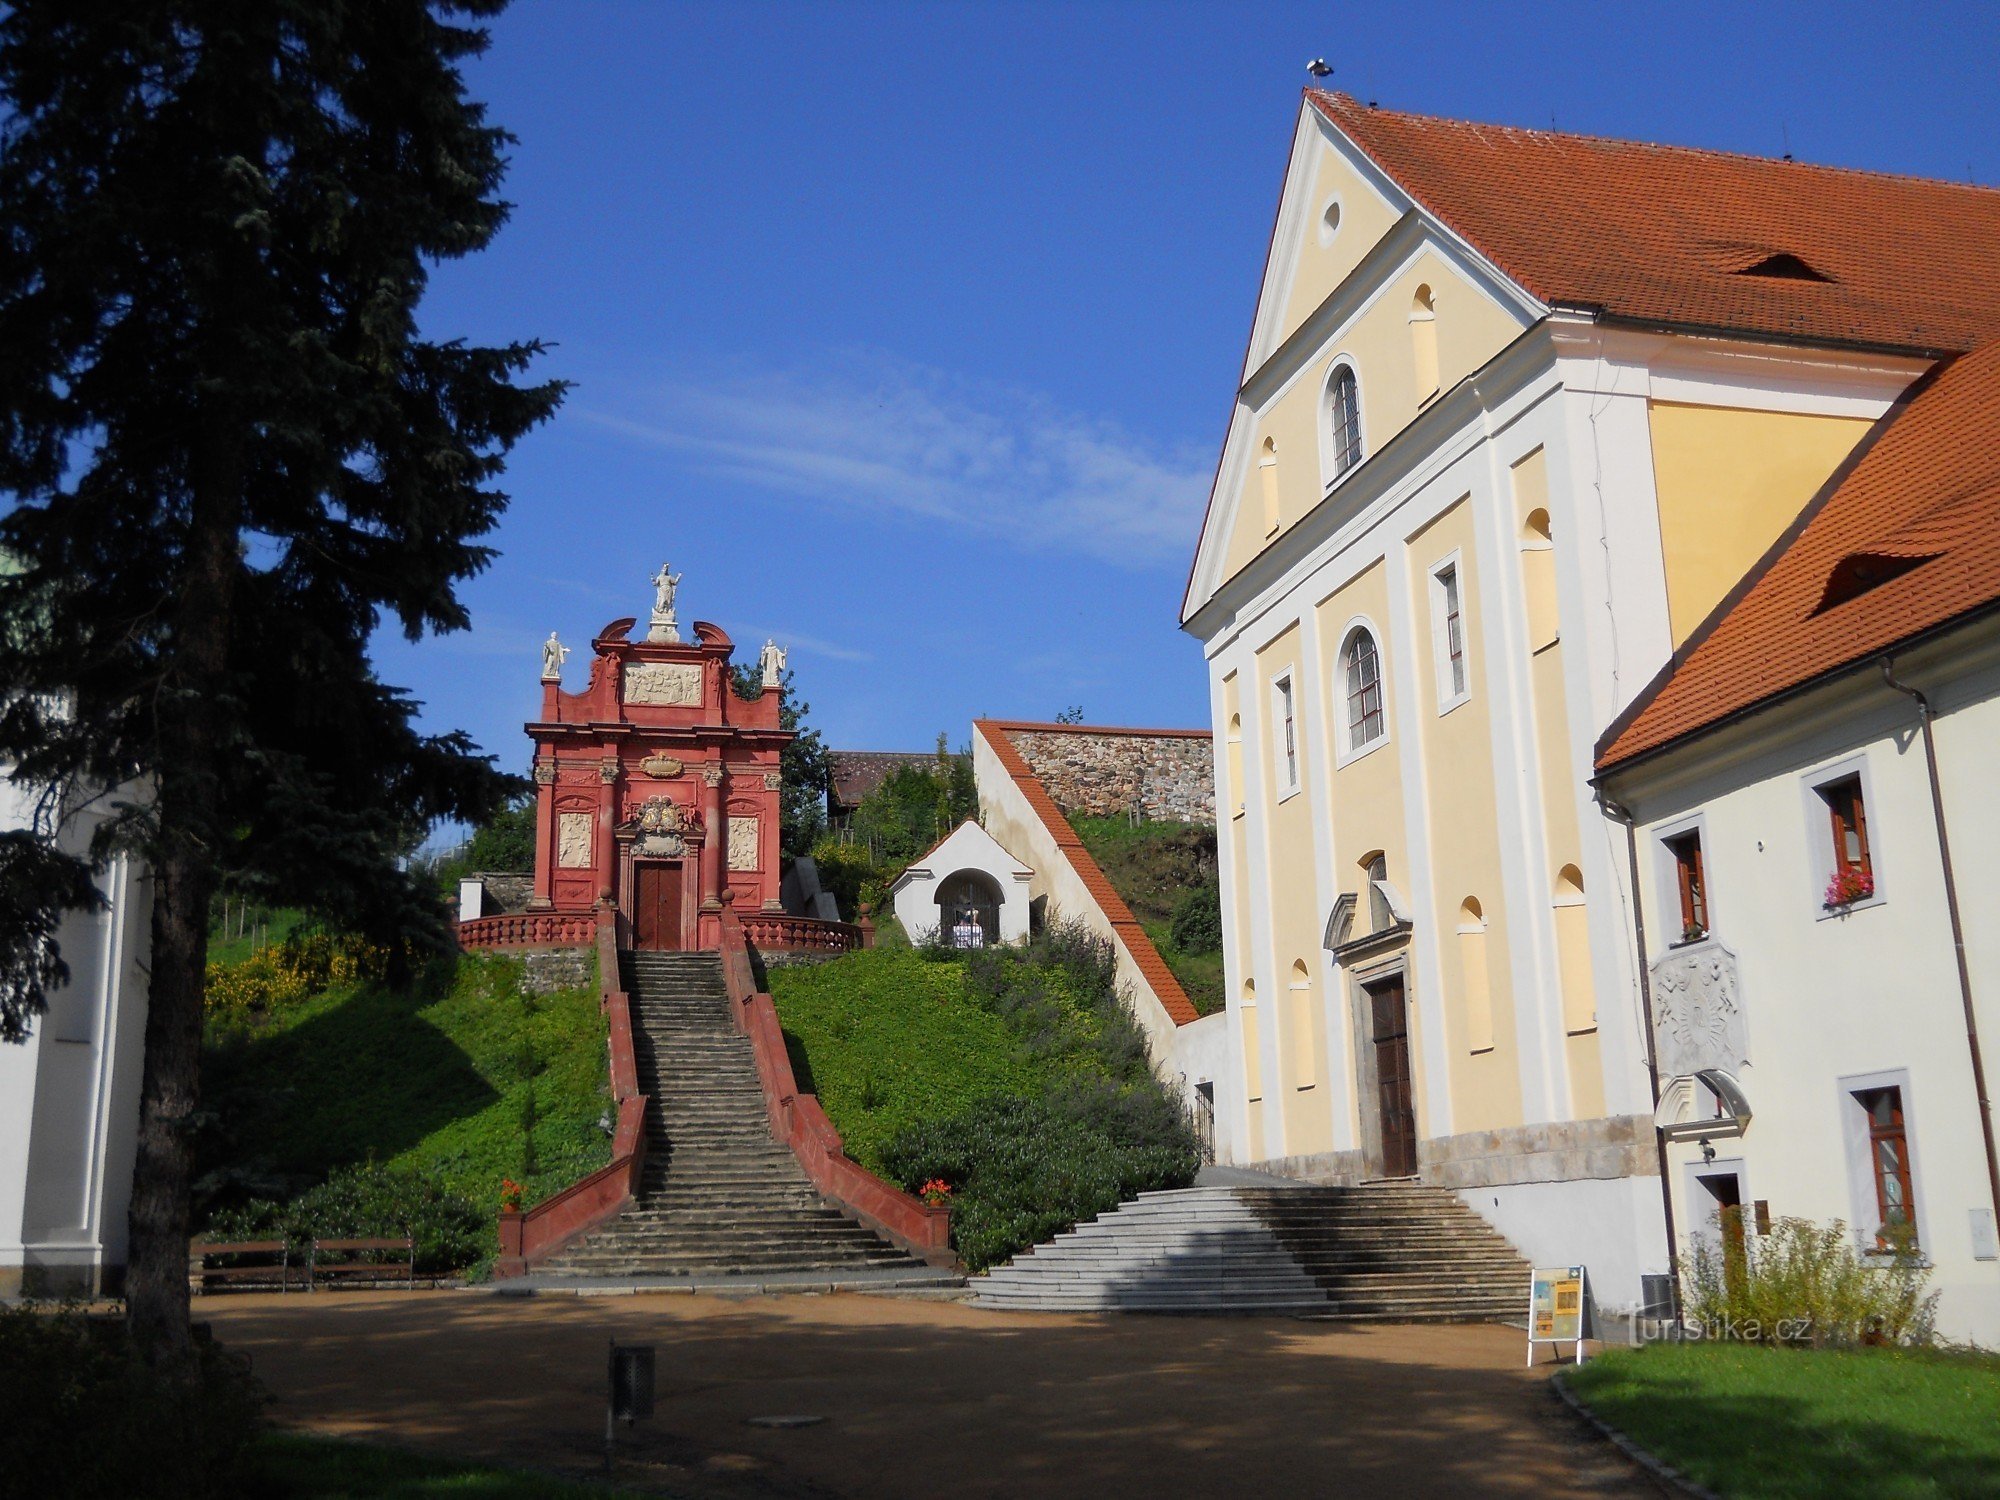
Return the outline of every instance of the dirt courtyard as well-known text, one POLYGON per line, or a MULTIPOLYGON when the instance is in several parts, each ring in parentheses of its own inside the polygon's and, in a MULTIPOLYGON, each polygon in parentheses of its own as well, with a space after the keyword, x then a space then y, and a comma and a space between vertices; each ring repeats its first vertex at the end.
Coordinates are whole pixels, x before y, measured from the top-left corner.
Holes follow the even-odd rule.
POLYGON ((996 1313, 958 1304, 852 1294, 740 1298, 688 1295, 507 1297, 447 1291, 220 1296, 198 1300, 194 1312, 229 1346, 251 1356, 281 1424, 581 1475, 601 1471, 608 1341, 653 1344, 657 1350, 657 1414, 620 1437, 622 1483, 692 1496, 823 1496, 891 1500, 984 1497, 1351 1495, 1420 1496, 1657 1494, 1629 1463, 1593 1436, 1544 1389, 1550 1354, 1525 1371, 1523 1335, 1503 1327, 1335 1327, 1278 1319, 1203 1319, 996 1313), (809 1425, 758 1425, 769 1417, 819 1418, 809 1425))

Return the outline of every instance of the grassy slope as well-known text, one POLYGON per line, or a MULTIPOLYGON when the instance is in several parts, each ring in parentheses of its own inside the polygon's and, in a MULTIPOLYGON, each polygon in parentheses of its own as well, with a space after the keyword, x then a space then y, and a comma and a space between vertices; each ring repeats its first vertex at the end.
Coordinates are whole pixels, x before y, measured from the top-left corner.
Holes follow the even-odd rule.
POLYGON ((226 1144, 204 1170, 221 1165, 284 1177, 316 1179, 335 1167, 368 1160, 435 1169, 476 1203, 492 1202, 503 1175, 524 1182, 531 1202, 607 1162, 609 1145, 596 1123, 606 1105, 605 1028, 593 986, 530 1000, 520 994, 520 960, 473 953, 461 958, 454 980, 442 994, 400 993, 372 984, 338 987, 280 1011, 251 1036, 217 1041, 204 1056, 204 1104, 221 1113, 226 1144), (523 1107, 533 1094, 536 1171, 524 1173, 523 1107))
POLYGON ((1224 1008, 1224 986, 1221 953, 1183 953, 1173 947, 1168 928, 1175 900, 1189 887, 1216 879, 1216 830, 1205 825, 1166 820, 1133 824, 1123 817, 1090 817, 1078 815, 1069 819, 1090 854, 1132 910, 1202 1016, 1224 1008))
POLYGON ((998 1092, 1033 1092, 1040 1073, 1002 1020, 984 1012, 963 996, 963 971, 957 963, 929 961, 912 948, 874 948, 821 966, 772 969, 769 981, 801 1087, 817 1093, 855 1161, 879 1171, 878 1145, 905 1124, 950 1115, 982 1096, 998 1092))
POLYGON ((295 932, 307 930, 312 926, 301 911, 287 908, 264 914, 262 920, 247 924, 243 936, 234 936, 234 919, 227 933, 219 926, 210 929, 207 947, 207 962, 233 965, 248 958, 260 947, 276 945, 295 932))
POLYGON ((1655 1346, 1607 1352, 1571 1374, 1572 1387, 1599 1415, 1674 1466, 1724 1495, 1800 1500, 1850 1496, 1884 1500, 2000 1495, 2000 1358, 1881 1350, 1809 1352, 1731 1344, 1655 1346))

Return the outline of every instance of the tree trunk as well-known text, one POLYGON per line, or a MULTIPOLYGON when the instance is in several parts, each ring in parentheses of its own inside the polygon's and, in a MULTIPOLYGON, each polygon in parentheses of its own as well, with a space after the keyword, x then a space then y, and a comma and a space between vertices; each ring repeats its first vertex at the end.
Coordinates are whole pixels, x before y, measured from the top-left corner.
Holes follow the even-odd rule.
POLYGON ((187 1265, 190 1234, 192 1146, 190 1134, 198 1104, 208 908, 218 877, 224 761, 223 698, 228 690, 232 611, 238 570, 243 468, 240 438, 219 412, 204 423, 175 622, 176 665, 161 696, 157 779, 158 841, 146 1047, 130 1215, 126 1291, 128 1327, 136 1346, 155 1367, 193 1369, 187 1265))

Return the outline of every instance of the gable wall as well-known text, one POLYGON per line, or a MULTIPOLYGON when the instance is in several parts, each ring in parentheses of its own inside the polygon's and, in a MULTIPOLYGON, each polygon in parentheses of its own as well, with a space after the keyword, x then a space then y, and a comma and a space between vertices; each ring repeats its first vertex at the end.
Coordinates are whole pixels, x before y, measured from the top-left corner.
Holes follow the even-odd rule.
POLYGON ((1648 405, 1671 625, 1676 647, 1686 639, 1795 518, 1869 428, 1866 417, 1738 409, 1655 400, 1648 405))
POLYGON ((1236 494, 1224 576, 1237 574, 1276 536, 1292 527, 1325 498, 1333 477, 1325 391, 1337 362, 1351 363, 1357 375, 1364 458, 1385 446, 1429 404, 1430 388, 1420 391, 1410 313, 1419 287, 1429 286, 1435 310, 1439 391, 1447 390, 1485 364, 1520 333, 1520 322, 1459 273, 1434 247, 1419 250, 1346 325, 1334 331, 1303 362, 1298 373, 1256 412, 1244 414, 1241 438, 1248 456, 1236 494), (1268 528, 1261 467, 1267 437, 1276 443, 1278 512, 1276 532, 1268 528))

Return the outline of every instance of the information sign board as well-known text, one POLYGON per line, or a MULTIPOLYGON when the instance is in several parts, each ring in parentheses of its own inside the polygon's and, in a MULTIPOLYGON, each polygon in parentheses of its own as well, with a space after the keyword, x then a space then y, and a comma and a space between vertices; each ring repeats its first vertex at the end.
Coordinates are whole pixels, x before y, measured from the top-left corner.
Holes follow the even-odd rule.
POLYGON ((1577 1358, 1581 1363, 1584 1332, 1585 1268, 1581 1266, 1537 1268, 1532 1271, 1529 1322, 1528 1364, 1533 1365, 1535 1345, 1539 1343, 1575 1343, 1577 1358))

